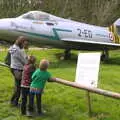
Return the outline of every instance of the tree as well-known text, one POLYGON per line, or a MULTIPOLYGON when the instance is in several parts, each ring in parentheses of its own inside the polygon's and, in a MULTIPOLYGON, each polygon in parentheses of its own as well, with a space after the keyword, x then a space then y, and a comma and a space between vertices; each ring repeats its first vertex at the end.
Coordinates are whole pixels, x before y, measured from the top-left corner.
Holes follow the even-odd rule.
POLYGON ((49 13, 54 14, 58 16, 67 18, 71 18, 78 21, 85 22, 91 24, 101 25, 106 26, 112 24, 120 15, 120 0, 0 0, 0 16, 1 18, 6 17, 13 17, 18 16, 26 12, 33 10, 42 10, 49 13))

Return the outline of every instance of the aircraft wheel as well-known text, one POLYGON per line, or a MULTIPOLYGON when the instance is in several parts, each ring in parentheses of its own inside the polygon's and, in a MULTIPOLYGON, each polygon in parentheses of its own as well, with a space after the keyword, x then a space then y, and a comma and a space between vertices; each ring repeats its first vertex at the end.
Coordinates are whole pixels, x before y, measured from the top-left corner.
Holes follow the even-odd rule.
POLYGON ((108 50, 107 50, 103 51, 103 52, 101 56, 101 61, 108 61, 109 58, 109 54, 108 50))
POLYGON ((64 59, 67 60, 71 59, 71 56, 70 49, 66 49, 68 50, 65 50, 64 55, 64 59))

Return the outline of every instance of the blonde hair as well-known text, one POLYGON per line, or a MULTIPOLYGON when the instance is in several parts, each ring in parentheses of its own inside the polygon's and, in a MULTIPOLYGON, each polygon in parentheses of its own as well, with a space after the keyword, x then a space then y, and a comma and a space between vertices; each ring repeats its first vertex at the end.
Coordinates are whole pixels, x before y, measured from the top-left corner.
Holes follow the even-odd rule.
POLYGON ((47 70, 47 69, 49 66, 49 61, 45 59, 44 59, 40 61, 39 68, 42 70, 47 70))

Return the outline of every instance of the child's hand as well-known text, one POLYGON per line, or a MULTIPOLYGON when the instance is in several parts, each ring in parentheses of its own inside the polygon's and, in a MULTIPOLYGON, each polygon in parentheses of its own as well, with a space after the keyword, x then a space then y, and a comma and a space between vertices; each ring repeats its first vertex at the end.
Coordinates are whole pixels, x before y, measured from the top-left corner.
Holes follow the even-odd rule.
POLYGON ((56 80, 56 78, 51 78, 47 81, 51 82, 55 82, 56 80))

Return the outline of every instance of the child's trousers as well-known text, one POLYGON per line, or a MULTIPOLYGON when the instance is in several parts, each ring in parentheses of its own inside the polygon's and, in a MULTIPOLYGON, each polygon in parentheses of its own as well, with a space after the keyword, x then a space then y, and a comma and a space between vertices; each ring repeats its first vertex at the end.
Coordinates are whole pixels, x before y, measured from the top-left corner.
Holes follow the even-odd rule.
POLYGON ((30 91, 29 93, 29 88, 22 87, 21 89, 22 97, 21 110, 21 111, 22 114, 26 114, 26 107, 28 99, 27 99, 29 95, 30 91))
POLYGON ((37 110, 38 113, 40 114, 42 112, 41 107, 41 100, 42 94, 40 93, 37 94, 33 93, 30 92, 30 97, 28 110, 31 112, 35 111, 34 110, 34 96, 36 96, 37 110))

